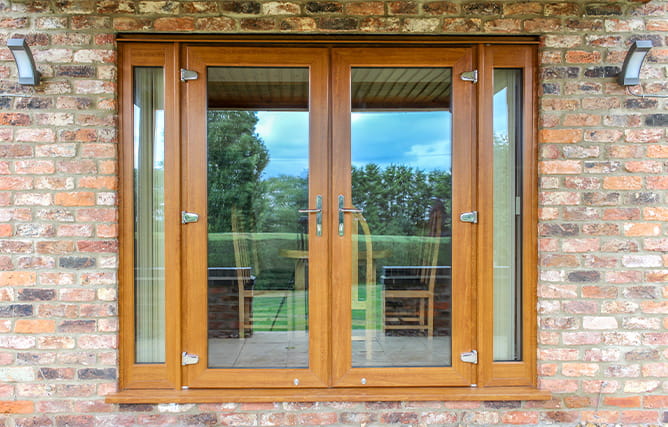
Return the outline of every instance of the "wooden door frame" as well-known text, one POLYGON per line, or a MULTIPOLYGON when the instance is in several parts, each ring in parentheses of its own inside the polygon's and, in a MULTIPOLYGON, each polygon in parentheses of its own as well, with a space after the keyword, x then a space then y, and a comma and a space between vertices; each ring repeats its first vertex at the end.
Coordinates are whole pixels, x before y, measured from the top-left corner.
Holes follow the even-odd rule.
POLYGON ((197 212, 203 220, 183 226, 184 242, 184 283, 194 285, 184 286, 183 293, 185 318, 183 332, 184 351, 199 355, 199 363, 184 367, 184 385, 190 388, 219 388, 295 387, 296 383, 301 387, 326 387, 329 374, 328 360, 323 356, 328 354, 329 333, 327 316, 329 303, 326 278, 315 273, 320 270, 329 270, 326 247, 328 224, 323 223, 323 236, 315 237, 315 222, 310 220, 309 261, 313 268, 309 268, 309 367, 304 369, 288 368, 274 369, 224 368, 208 368, 207 305, 207 201, 206 193, 207 183, 206 170, 207 146, 206 142, 207 94, 207 66, 305 67, 310 70, 309 124, 310 152, 309 200, 313 201, 316 195, 325 193, 328 182, 327 118, 328 92, 328 52, 321 48, 262 48, 250 49, 239 47, 198 46, 185 45, 184 50, 184 63, 186 68, 198 73, 199 78, 186 84, 184 105, 189 105, 185 112, 187 150, 184 150, 184 210, 197 212))
MULTIPOLYGON (((339 144, 336 148, 337 156, 333 158, 333 195, 343 194, 346 200, 351 200, 351 188, 350 141, 351 135, 350 114, 351 106, 350 83, 350 70, 355 67, 439 67, 452 69, 453 103, 453 156, 452 165, 453 187, 452 213, 473 210, 473 178, 474 164, 473 151, 474 121, 463 118, 472 118, 475 86, 458 78, 462 72, 471 71, 474 49, 449 47, 431 48, 382 48, 334 48, 332 56, 332 91, 337 94, 337 103, 332 106, 332 140, 339 144), (455 191, 455 182, 462 188, 467 190, 455 191)), ((453 268, 453 311, 452 334, 452 362, 450 367, 352 368, 351 321, 351 287, 352 269, 350 262, 339 262, 337 270, 332 272, 333 298, 337 303, 334 307, 332 323, 337 326, 333 336, 333 385, 338 387, 419 386, 468 386, 474 383, 474 365, 462 362, 458 356, 460 352, 472 350, 474 341, 473 326, 466 319, 471 318, 473 285, 471 263, 472 253, 467 256, 468 249, 453 254, 452 266, 461 265, 465 268, 453 268)), ((332 242, 332 257, 339 260, 352 260, 350 233, 343 237, 335 236, 332 242)), ((453 220, 453 241, 457 241, 467 248, 473 248, 473 224, 458 224, 453 220)), ((350 229, 351 221, 349 215, 345 220, 345 229, 350 229)), ((331 221, 335 221, 336 212, 331 212, 331 221)))
MULTIPOLYGON (((119 154, 120 164, 119 214, 120 258, 119 280, 120 330, 120 392, 107 398, 109 402, 121 403, 152 402, 216 402, 222 399, 239 401, 384 400, 519 400, 540 400, 549 397, 549 393, 536 390, 536 320, 537 242, 536 101, 537 39, 530 37, 508 38, 499 37, 453 38, 430 36, 419 37, 383 36, 318 36, 300 37, 267 35, 239 36, 119 34, 119 105, 121 109, 119 154), (311 357, 320 368, 319 385, 294 387, 293 378, 285 376, 265 390, 246 388, 246 373, 231 383, 204 382, 202 390, 182 390, 181 376, 192 372, 192 367, 181 367, 180 352, 187 349, 189 324, 182 315, 188 308, 188 284, 181 276, 181 263, 190 258, 188 229, 175 220, 180 210, 185 209, 193 187, 186 184, 181 188, 181 165, 185 163, 192 147, 188 140, 190 108, 181 108, 180 93, 188 90, 189 83, 178 83, 177 76, 181 64, 186 64, 185 56, 179 54, 182 44, 188 48, 210 46, 255 49, 260 46, 273 50, 279 47, 302 48, 314 47, 327 48, 347 46, 422 48, 426 46, 455 47, 472 47, 479 51, 474 60, 481 74, 473 103, 477 103, 477 126, 472 123, 472 157, 476 159, 475 166, 483 164, 489 153, 484 146, 491 135, 490 96, 493 88, 485 79, 494 68, 522 68, 524 79, 524 138, 525 149, 524 196, 523 317, 524 321, 522 362, 494 362, 491 358, 493 341, 490 328, 484 326, 492 322, 493 304, 491 296, 488 241, 491 229, 480 226, 471 237, 477 246, 470 266, 478 280, 467 291, 473 302, 471 310, 478 325, 470 330, 471 344, 478 344, 480 363, 472 369, 480 387, 444 387, 442 382, 430 387, 413 387, 407 392, 387 377, 387 387, 362 387, 351 385, 357 378, 351 377, 350 386, 331 388, 332 366, 328 358, 334 341, 327 338, 321 347, 324 351, 311 357), (167 324, 166 364, 134 364, 133 222, 132 189, 132 70, 134 66, 165 66, 166 102, 167 125, 166 134, 167 144, 166 161, 172 173, 167 175, 166 185, 172 189, 169 212, 175 213, 168 225, 176 244, 168 252, 168 266, 174 274, 166 274, 166 297, 167 324)), ((470 183, 478 192, 467 200, 483 212, 490 187, 482 171, 470 183)), ((335 318, 328 305, 320 326, 327 330, 328 321, 335 318)), ((323 230, 330 230, 335 217, 323 215, 323 230)), ((325 139, 331 140, 333 129, 324 119, 325 139)), ((330 145, 321 164, 328 164, 333 149, 330 145)), ((333 367, 339 375, 347 372, 338 365, 333 367)), ((321 184, 326 190, 334 185, 328 181, 321 184)), ((326 270, 334 275, 331 265, 327 264, 326 270)), ((468 322, 461 327, 472 327, 473 322, 468 322)), ((309 306, 312 314, 318 307, 309 306)), ((325 206, 333 201, 324 199, 325 206)))

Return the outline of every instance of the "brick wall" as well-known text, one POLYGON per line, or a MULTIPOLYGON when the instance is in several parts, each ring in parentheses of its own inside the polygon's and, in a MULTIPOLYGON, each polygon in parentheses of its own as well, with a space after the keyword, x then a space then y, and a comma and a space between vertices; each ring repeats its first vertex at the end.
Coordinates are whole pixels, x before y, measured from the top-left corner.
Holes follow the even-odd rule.
POLYGON ((348 425, 373 424, 452 425, 617 423, 626 426, 668 424, 668 191, 668 100, 627 96, 613 79, 632 39, 650 38, 656 43, 644 72, 646 93, 668 92, 668 1, 654 0, 648 3, 568 1, 266 1, 0 0, 0 44, 12 35, 27 35, 45 82, 37 88, 18 86, 8 50, 0 49, 0 93, 25 93, 25 98, 0 96, 0 426, 129 425, 216 425, 348 425), (118 325, 117 313, 116 108, 115 31, 148 32, 201 32, 457 34, 543 34, 540 61, 540 197, 539 370, 541 387, 554 392, 550 402, 428 402, 283 404, 106 405, 102 396, 116 389, 118 325))

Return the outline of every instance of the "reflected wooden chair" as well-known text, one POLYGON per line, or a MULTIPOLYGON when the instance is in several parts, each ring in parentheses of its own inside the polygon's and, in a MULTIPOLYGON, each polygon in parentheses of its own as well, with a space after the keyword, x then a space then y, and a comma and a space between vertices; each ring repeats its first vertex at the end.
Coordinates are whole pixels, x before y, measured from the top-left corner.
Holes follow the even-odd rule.
POLYGON ((356 340, 364 339, 367 359, 373 359, 373 343, 377 334, 381 332, 378 305, 378 285, 376 279, 375 259, 379 256, 384 256, 384 253, 374 253, 371 232, 366 220, 361 213, 353 213, 352 218, 353 241, 352 248, 352 303, 351 310, 362 310, 365 316, 364 325, 364 337, 352 337, 356 340), (360 289, 359 266, 361 262, 363 266, 365 286, 365 295, 363 299, 360 295, 360 289), (359 241, 360 237, 363 242, 363 251, 359 250, 360 246, 359 241))
POLYGON ((382 278, 384 293, 384 319, 383 324, 385 330, 424 330, 428 337, 432 337, 434 333, 435 288, 437 279, 442 275, 442 270, 447 269, 449 276, 449 267, 438 266, 438 260, 444 209, 441 201, 437 199, 430 211, 429 231, 423 238, 416 265, 406 266, 385 266, 382 278))
POLYGON ((280 298, 280 302, 272 319, 262 319, 272 321, 272 328, 276 322, 283 306, 287 304, 286 310, 287 314, 287 331, 293 331, 293 318, 292 311, 294 289, 256 289, 256 276, 260 276, 260 263, 256 248, 252 243, 252 234, 243 231, 237 211, 233 209, 232 216, 232 237, 237 277, 239 315, 239 338, 245 338, 248 330, 252 335, 255 318, 253 312, 253 301, 259 298, 280 298))

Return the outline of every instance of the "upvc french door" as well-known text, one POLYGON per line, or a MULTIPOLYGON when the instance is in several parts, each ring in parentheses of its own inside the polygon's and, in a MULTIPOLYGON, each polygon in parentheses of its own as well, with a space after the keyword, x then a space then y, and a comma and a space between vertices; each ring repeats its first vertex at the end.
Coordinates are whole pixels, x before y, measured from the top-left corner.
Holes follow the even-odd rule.
POLYGON ((474 86, 459 77, 472 69, 472 48, 378 47, 230 47, 193 45, 183 48, 187 82, 184 89, 183 198, 183 278, 185 321, 183 330, 185 357, 184 384, 191 388, 236 388, 438 386, 473 384, 474 369, 460 357, 473 348, 472 280, 473 233, 471 224, 474 176, 474 86))

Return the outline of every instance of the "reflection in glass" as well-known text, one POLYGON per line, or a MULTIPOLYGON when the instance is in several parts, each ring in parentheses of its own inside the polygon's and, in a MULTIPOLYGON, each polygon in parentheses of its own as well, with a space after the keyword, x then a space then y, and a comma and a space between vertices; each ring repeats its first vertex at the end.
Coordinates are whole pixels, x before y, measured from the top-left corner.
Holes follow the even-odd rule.
POLYGON ((493 123, 494 135, 494 165, 493 169, 494 197, 494 345, 494 361, 521 361, 521 267, 521 217, 522 213, 521 168, 522 162, 519 147, 521 115, 521 70, 513 69, 494 69, 494 76, 493 123))
POLYGON ((446 68, 352 68, 352 113, 351 117, 352 187, 353 206, 363 209, 363 213, 354 215, 352 299, 352 366, 357 367, 420 366, 447 366, 451 364, 451 128, 451 70, 446 68))
POLYGON ((308 217, 297 210, 308 207, 308 68, 209 67, 208 74, 207 152, 208 156, 208 312, 209 366, 216 368, 293 368, 308 367, 308 217))
POLYGON ((134 72, 134 148, 134 184, 135 238, 134 242, 135 306, 135 363, 165 363, 165 296, 164 203, 164 84, 163 69, 159 67, 135 67, 134 72))

